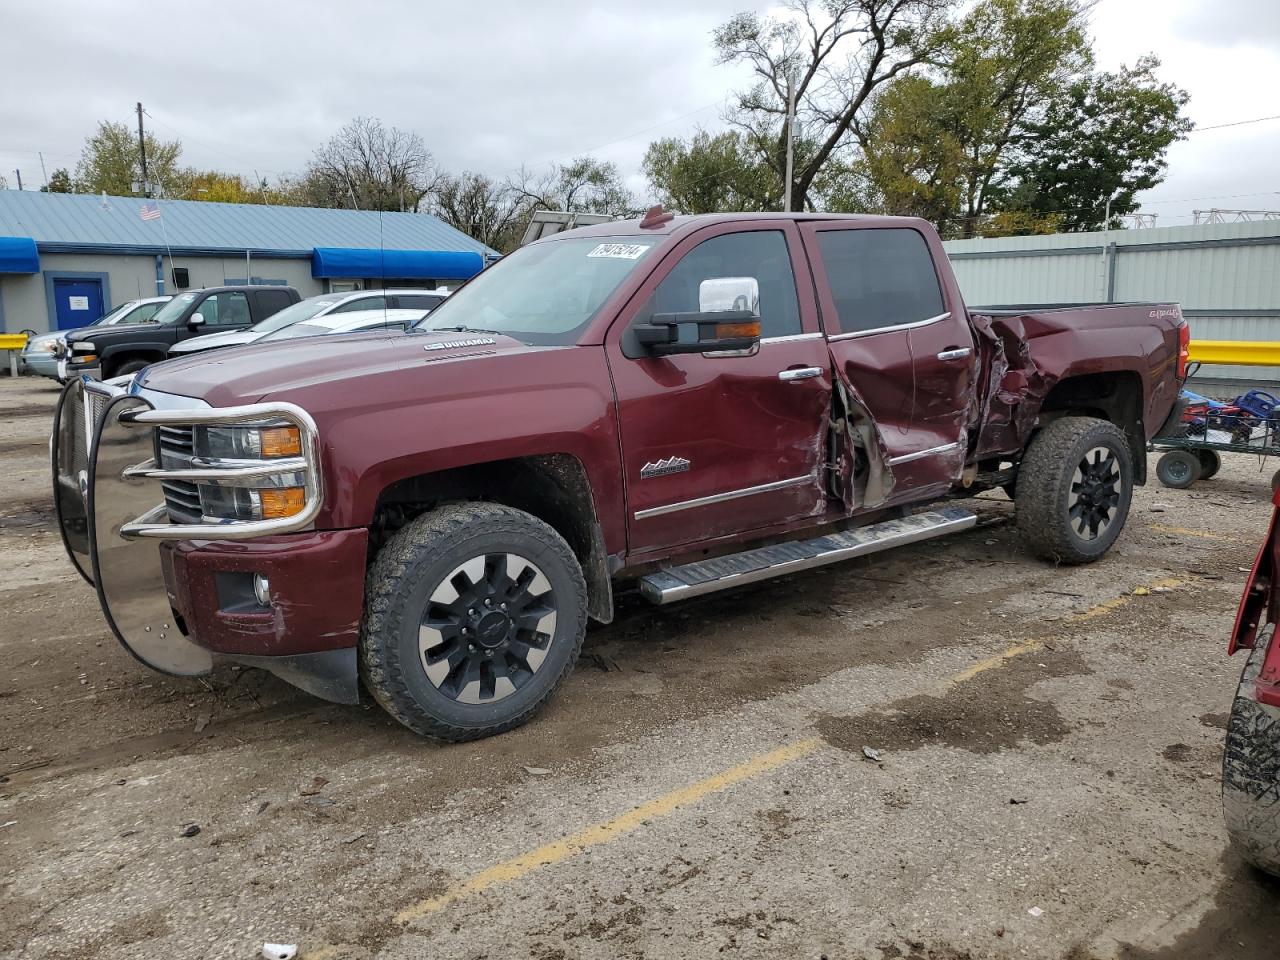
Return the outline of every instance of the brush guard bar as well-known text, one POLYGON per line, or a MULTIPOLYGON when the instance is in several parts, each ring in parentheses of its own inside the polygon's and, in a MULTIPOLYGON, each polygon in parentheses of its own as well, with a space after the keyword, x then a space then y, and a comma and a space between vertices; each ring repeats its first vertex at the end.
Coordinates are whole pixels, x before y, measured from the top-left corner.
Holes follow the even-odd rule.
POLYGON ((95 588, 106 619, 125 649, 145 664, 168 675, 193 676, 210 672, 213 656, 190 637, 176 610, 165 568, 170 556, 155 540, 238 540, 292 532, 309 527, 320 509, 322 496, 316 427, 308 413, 288 403, 265 403, 226 408, 191 406, 169 409, 168 402, 183 399, 165 395, 165 409, 158 409, 146 392, 132 393, 118 386, 82 378, 69 383, 59 400, 51 446, 56 513, 64 545, 76 568, 95 588), (248 423, 283 423, 299 429, 301 456, 259 461, 224 461, 195 457, 181 470, 164 469, 157 460, 156 427, 163 426, 240 425, 248 423), (280 473, 294 479, 304 490, 303 508, 292 516, 257 520, 205 519, 200 523, 171 523, 159 482, 165 479, 265 487, 280 473))

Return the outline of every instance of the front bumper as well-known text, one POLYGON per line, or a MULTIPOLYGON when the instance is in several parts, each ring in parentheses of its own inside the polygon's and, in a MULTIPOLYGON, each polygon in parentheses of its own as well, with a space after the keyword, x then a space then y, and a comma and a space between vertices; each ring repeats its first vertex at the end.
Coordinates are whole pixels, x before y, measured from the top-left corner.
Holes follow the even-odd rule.
POLYGON ((127 651, 159 672, 182 676, 206 675, 219 657, 263 667, 318 696, 343 702, 358 700, 355 650, 362 613, 367 530, 314 531, 308 528, 320 500, 314 426, 304 411, 279 404, 215 410, 197 400, 162 394, 130 393, 110 384, 86 384, 80 378, 69 383, 59 403, 52 446, 55 498, 59 526, 70 558, 95 589, 106 619, 127 651), (305 478, 306 504, 295 517, 249 522, 172 523, 168 518, 161 484, 172 479, 268 482, 271 471, 247 461, 222 461, 193 457, 183 468, 166 468, 157 462, 158 448, 152 424, 244 422, 259 412, 296 420, 305 431, 303 457, 286 461, 305 478))
POLYGON ((22 354, 21 359, 24 366, 34 374, 55 379, 59 379, 59 359, 51 353, 41 352, 42 353, 22 354))

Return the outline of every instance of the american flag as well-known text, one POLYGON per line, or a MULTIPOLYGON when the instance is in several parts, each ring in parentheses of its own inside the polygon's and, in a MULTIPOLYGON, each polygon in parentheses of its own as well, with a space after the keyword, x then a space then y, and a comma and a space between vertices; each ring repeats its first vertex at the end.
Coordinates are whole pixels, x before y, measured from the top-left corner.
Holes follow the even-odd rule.
POLYGON ((148 221, 160 219, 161 215, 160 209, 156 203, 148 202, 143 205, 140 210, 140 216, 143 221, 148 221))

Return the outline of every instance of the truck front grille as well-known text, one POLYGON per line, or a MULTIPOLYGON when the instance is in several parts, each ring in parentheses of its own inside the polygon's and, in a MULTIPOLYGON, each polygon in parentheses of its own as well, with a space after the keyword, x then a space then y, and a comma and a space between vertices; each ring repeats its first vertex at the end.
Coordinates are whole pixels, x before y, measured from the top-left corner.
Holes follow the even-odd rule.
MULTIPOLYGON (((157 430, 157 462, 163 469, 180 469, 188 467, 194 454, 194 428, 186 426, 159 426, 157 430)), ((202 515, 198 486, 193 482, 182 480, 162 480, 161 485, 168 515, 172 522, 186 524, 201 523, 202 515)))

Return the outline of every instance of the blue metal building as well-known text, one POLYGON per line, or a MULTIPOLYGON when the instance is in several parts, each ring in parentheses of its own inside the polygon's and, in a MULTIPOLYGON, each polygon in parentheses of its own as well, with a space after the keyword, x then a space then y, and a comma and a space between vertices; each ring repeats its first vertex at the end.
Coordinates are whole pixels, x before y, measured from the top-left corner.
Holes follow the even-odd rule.
POLYGON ((215 285, 250 283, 291 285, 305 297, 321 293, 380 287, 432 287, 456 284, 476 273, 497 253, 428 214, 180 201, 0 190, 0 332, 33 329, 37 331, 83 326, 125 300, 215 285))

